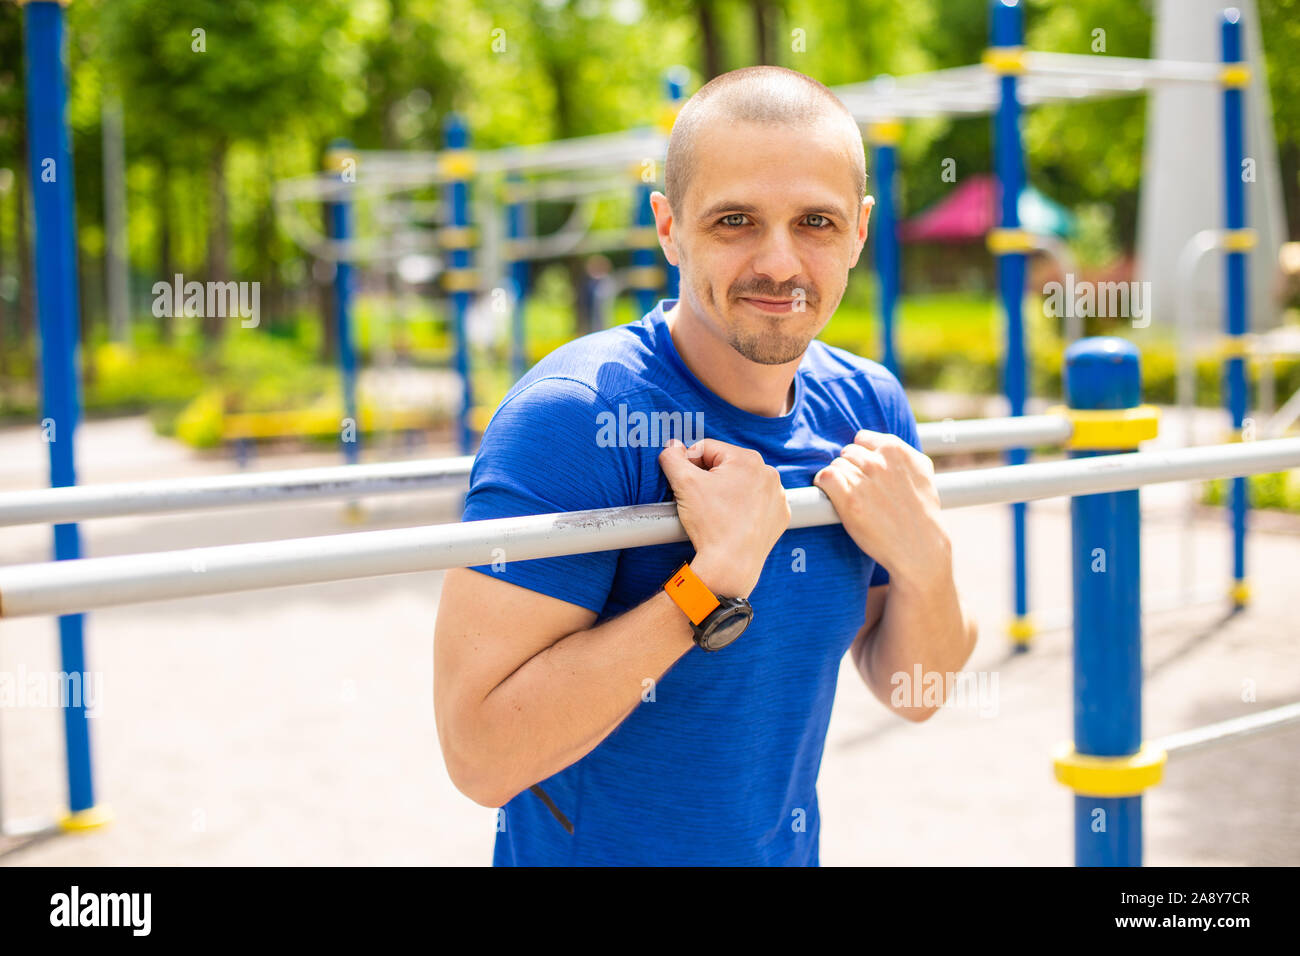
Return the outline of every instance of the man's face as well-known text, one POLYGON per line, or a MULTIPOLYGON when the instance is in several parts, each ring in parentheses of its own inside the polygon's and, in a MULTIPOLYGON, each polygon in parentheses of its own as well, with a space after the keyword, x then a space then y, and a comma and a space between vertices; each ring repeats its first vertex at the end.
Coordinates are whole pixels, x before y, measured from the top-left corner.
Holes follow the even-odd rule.
POLYGON ((696 140, 695 167, 679 210, 668 210, 666 198, 656 194, 653 201, 662 236, 665 223, 672 225, 666 252, 681 273, 681 297, 711 329, 750 361, 772 365, 795 361, 830 319, 842 298, 850 269, 857 263, 865 239, 871 200, 858 200, 849 153, 850 139, 840 125, 824 122, 805 128, 734 123, 703 131, 696 140))

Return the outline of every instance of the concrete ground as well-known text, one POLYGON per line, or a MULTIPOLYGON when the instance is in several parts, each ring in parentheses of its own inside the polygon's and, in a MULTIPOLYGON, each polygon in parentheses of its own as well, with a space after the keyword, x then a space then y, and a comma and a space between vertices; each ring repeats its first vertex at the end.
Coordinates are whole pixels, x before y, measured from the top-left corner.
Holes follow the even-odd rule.
MULTIPOLYGON (((433 572, 114 609, 89 615, 87 654, 102 693, 91 729, 99 799, 114 810, 116 821, 100 830, 37 841, 5 840, 0 862, 11 865, 488 864, 494 836, 494 814, 456 792, 441 763, 431 711, 431 643, 441 575, 433 572)), ((986 507, 944 512, 955 545, 958 585, 981 622, 981 639, 968 668, 982 673, 993 696, 913 726, 888 715, 847 665, 843 670, 819 781, 823 864, 1071 864, 1072 795, 1052 778, 1049 752, 1072 731, 1069 631, 1042 632, 1029 655, 1010 656, 1004 633, 1010 596, 1009 508, 986 507)), ((1248 559, 1256 598, 1249 610, 1226 620, 1224 602, 1152 612, 1145 625, 1145 731, 1148 738, 1300 699, 1300 627, 1292 604, 1300 575, 1300 521, 1270 521, 1250 538, 1248 559), (1256 701, 1243 704, 1243 686, 1254 685, 1256 701)), ((1176 760, 1145 801, 1146 859, 1150 865, 1300 864, 1300 732, 1291 731, 1176 760)), ((357 530, 337 502, 170 517, 108 519, 82 524, 85 551, 94 556, 357 530)), ((58 813, 66 801, 60 712, 31 703, 0 708, 0 796, 9 825, 58 813)), ((1218 514, 1203 513, 1190 544, 1182 541, 1177 518, 1182 485, 1144 491, 1143 565, 1148 594, 1177 588, 1183 555, 1194 554, 1196 579, 1220 593, 1228 578, 1229 539, 1218 514)), ((141 418, 84 425, 79 439, 83 482, 228 471, 228 460, 202 458, 154 436, 141 418)), ((1042 621, 1060 620, 1069 599, 1068 510, 1059 499, 1030 506, 1032 606, 1042 621)), ((54 622, 22 619, 0 622, 0 673, 35 675, 59 671, 54 622)), ((459 495, 433 493, 367 501, 366 529, 456 520, 459 495)), ((44 484, 43 446, 29 430, 0 432, 0 490, 44 484)), ((45 560, 48 528, 0 531, 0 563, 45 560)), ((336 463, 332 454, 259 461, 258 468, 336 463)))

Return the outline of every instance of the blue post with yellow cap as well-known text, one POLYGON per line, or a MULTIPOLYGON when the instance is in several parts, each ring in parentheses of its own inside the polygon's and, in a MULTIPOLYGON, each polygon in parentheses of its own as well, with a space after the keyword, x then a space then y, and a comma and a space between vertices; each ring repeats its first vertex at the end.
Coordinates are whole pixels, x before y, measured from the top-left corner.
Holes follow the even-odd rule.
POLYGON ((469 204, 469 179, 472 172, 472 162, 469 157, 469 131, 464 118, 456 113, 449 113, 444 124, 444 162, 447 172, 446 186, 450 216, 450 229, 444 231, 442 244, 450 250, 446 278, 452 304, 455 345, 455 366, 462 385, 461 405, 457 419, 457 442, 461 454, 472 454, 475 440, 472 418, 474 407, 467 317, 476 283, 472 263, 469 204))
MULTIPOLYGON (((1240 347, 1248 330, 1247 250, 1249 245, 1244 181, 1242 171, 1244 156, 1244 87, 1249 79, 1248 68, 1243 61, 1241 12, 1233 7, 1222 12, 1221 33, 1223 73, 1224 160, 1226 226, 1229 236, 1226 254, 1225 329, 1231 349, 1225 359, 1224 378, 1226 402, 1235 436, 1241 437, 1246 412, 1247 390, 1244 348, 1240 347)), ((1243 607, 1248 599, 1245 563, 1245 544, 1248 501, 1246 478, 1232 479, 1231 500, 1231 521, 1233 533, 1233 564, 1234 580, 1231 595, 1235 607, 1243 607)))
MULTIPOLYGON (((1020 226, 1017 203, 1023 184, 1023 155, 1020 126, 1020 108, 1017 96, 1018 75, 1022 70, 1023 21, 1019 0, 993 0, 990 19, 991 43, 984 62, 999 76, 999 103, 994 119, 995 160, 1000 192, 999 226, 990 237, 990 245, 997 258, 999 292, 1006 323, 1006 347, 1004 361, 1004 385, 1010 416, 1024 415, 1027 374, 1022 313, 1028 245, 1020 226)), ((1024 649, 1033 632, 1028 616, 1026 534, 1026 504, 1012 504, 1014 559, 1014 594, 1015 616, 1009 629, 1017 650, 1024 649)), ((1019 448, 1007 450, 1005 459, 1008 464, 1023 464, 1027 459, 1027 449, 1019 448)))
POLYGON ((517 171, 512 170, 507 176, 506 186, 507 198, 506 224, 507 230, 507 257, 509 261, 508 278, 511 284, 512 298, 510 365, 512 381, 518 381, 528 368, 525 314, 527 297, 531 284, 531 264, 527 259, 520 257, 516 245, 529 233, 528 208, 517 193, 523 182, 522 177, 517 171))
MULTIPOLYGON (((683 66, 674 66, 665 72, 664 82, 666 95, 666 113, 661 123, 661 129, 667 134, 671 134, 672 122, 686 95, 686 90, 689 79, 689 70, 683 66)), ((680 292, 680 275, 678 267, 666 262, 665 294, 668 299, 678 299, 680 292)))
POLYGON ((873 215, 874 225, 870 230, 873 246, 873 256, 878 282, 881 325, 881 362, 902 381, 896 351, 896 313, 899 288, 899 252, 895 195, 896 146, 901 135, 901 124, 894 120, 882 120, 869 124, 868 133, 872 154, 872 169, 876 179, 873 215))
MULTIPOLYGON (((40 340, 42 432, 48 448, 51 487, 76 485, 75 435, 81 413, 78 376, 79 310, 73 166, 67 122, 67 89, 64 69, 65 21, 62 4, 48 0, 30 0, 24 8, 25 77, 29 160, 35 227, 36 308, 40 340)), ((63 702, 68 782, 69 815, 61 822, 65 829, 84 829, 107 821, 108 810, 95 804, 89 733, 84 697, 78 692, 63 702)), ((62 672, 84 690, 87 676, 84 646, 84 615, 75 613, 58 618, 62 672)), ((79 529, 74 522, 53 527, 54 560, 75 560, 81 556, 79 529)))
MULTIPOLYGON (((354 290, 354 267, 345 252, 337 255, 333 282, 335 330, 341 381, 344 422, 340 432, 340 444, 347 464, 356 464, 359 460, 361 433, 357 397, 357 355, 354 338, 353 306, 354 290)), ((345 251, 353 235, 353 211, 349 193, 351 183, 355 181, 355 158, 350 155, 353 144, 345 138, 330 142, 325 158, 327 169, 336 174, 339 193, 328 205, 327 211, 330 237, 345 251)))
MULTIPOLYGON (((1088 764, 1087 757, 1126 758, 1138 753, 1141 743, 1141 693, 1140 498, 1136 490, 1082 496, 1071 499, 1073 607, 1074 623, 1073 672, 1075 754, 1088 764)), ((1140 358, 1137 348, 1119 337, 1082 338, 1065 352, 1065 391, 1069 408, 1097 434, 1096 420, 1122 423, 1124 410, 1139 409, 1141 398, 1140 358), (1109 419, 1104 412, 1120 413, 1109 419)), ((1140 794, 1109 795, 1075 790, 1075 857, 1077 866, 1139 866, 1142 858, 1142 799, 1140 794)), ((1091 440, 1100 447, 1080 447, 1072 438, 1069 455, 1073 458, 1116 453, 1128 444, 1121 433, 1116 441, 1103 433, 1091 440)), ((1082 426, 1076 423, 1076 436, 1087 442, 1082 426)), ((1083 791, 1108 789, 1080 784, 1083 791)), ((1136 449, 1136 436, 1131 437, 1129 450, 1136 449)))
POLYGON ((655 233, 655 220, 650 198, 656 184, 638 181, 635 190, 635 204, 631 267, 628 276, 628 284, 635 296, 639 318, 653 310, 662 287, 664 275, 657 263, 659 246, 655 233))

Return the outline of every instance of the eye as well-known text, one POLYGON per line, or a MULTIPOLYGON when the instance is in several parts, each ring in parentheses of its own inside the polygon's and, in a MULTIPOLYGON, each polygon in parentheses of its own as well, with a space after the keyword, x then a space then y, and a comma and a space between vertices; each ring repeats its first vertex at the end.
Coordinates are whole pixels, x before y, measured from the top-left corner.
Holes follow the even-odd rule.
POLYGON ((819 214, 810 214, 806 219, 810 220, 809 224, 818 229, 830 227, 831 222, 826 216, 819 214))
POLYGON ((744 220, 746 215, 737 213, 725 216, 719 221, 724 225, 736 227, 743 225, 743 222, 734 222, 729 220, 744 220))

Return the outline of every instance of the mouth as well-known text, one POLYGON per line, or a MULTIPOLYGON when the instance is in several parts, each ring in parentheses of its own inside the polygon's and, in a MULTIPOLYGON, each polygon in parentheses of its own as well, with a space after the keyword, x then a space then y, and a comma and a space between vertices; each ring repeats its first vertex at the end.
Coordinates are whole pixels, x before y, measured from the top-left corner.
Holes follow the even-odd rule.
POLYGON ((792 312, 795 299, 754 297, 741 297, 741 301, 762 312, 776 314, 792 312))

